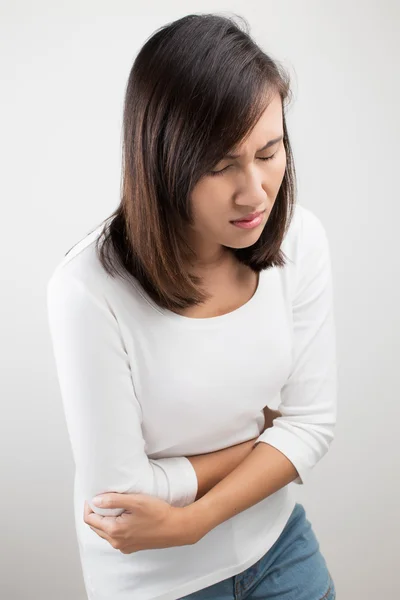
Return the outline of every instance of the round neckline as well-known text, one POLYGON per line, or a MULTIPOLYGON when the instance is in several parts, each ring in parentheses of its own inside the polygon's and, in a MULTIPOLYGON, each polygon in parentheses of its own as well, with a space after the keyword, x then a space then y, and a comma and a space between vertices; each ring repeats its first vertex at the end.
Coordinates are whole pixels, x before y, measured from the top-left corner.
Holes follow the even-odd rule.
POLYGON ((151 297, 146 294, 146 299, 154 309, 171 322, 184 327, 195 328, 214 327, 231 323, 241 318, 254 309, 261 296, 262 286, 264 279, 262 276, 263 271, 258 272, 258 280, 256 289, 249 300, 234 310, 224 314, 211 317, 191 317, 179 314, 166 308, 160 307, 151 297))

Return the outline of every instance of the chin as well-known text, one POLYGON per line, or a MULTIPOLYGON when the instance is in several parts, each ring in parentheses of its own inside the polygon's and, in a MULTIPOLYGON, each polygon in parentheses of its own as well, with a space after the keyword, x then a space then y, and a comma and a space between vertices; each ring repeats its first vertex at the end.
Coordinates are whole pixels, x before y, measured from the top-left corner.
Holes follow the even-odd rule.
POLYGON ((257 233, 253 231, 253 232, 248 231, 246 236, 245 234, 241 240, 236 239, 226 243, 222 244, 229 248, 236 249, 243 249, 249 247, 253 245, 257 242, 261 235, 262 231, 257 233))

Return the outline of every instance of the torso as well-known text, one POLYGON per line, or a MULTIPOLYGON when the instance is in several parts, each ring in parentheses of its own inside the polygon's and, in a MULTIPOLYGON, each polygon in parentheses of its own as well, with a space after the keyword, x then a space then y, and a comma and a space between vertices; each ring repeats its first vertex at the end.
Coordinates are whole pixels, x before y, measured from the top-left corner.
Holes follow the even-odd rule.
POLYGON ((207 292, 213 296, 205 304, 190 307, 177 312, 182 315, 193 318, 207 318, 219 316, 226 314, 235 310, 249 301, 253 296, 257 288, 259 275, 243 264, 235 265, 233 273, 231 268, 223 269, 213 274, 213 276, 204 281, 204 286, 207 292))

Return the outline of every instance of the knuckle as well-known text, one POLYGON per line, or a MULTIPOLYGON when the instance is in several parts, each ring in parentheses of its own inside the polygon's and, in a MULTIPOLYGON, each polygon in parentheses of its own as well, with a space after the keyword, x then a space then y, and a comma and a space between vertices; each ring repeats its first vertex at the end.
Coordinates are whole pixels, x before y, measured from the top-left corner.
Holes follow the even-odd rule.
POLYGON ((119 528, 114 524, 113 524, 108 527, 108 535, 112 536, 113 537, 117 537, 119 533, 119 528))

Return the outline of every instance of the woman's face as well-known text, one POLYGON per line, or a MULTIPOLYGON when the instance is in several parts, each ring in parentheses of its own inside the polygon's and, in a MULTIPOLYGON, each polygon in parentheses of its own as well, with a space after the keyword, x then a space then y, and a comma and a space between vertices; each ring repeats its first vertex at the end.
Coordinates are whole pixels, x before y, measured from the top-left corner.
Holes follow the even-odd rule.
POLYGON ((191 244, 201 261, 211 261, 221 253, 222 246, 238 249, 248 247, 255 243, 260 236, 270 214, 284 176, 286 165, 286 155, 283 139, 282 102, 280 97, 277 93, 259 120, 244 144, 232 151, 237 157, 226 157, 213 167, 212 172, 204 175, 195 186, 191 196, 194 220, 190 233, 191 244), (245 228, 234 225, 232 221, 243 218, 250 214, 263 211, 260 222, 253 227, 245 228), (267 143, 279 139, 263 149, 267 143))

